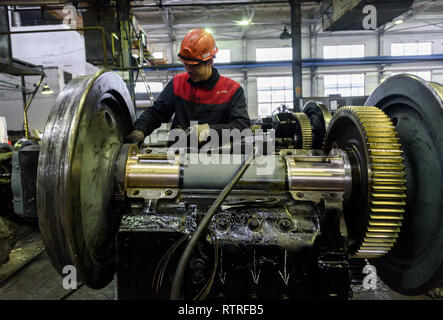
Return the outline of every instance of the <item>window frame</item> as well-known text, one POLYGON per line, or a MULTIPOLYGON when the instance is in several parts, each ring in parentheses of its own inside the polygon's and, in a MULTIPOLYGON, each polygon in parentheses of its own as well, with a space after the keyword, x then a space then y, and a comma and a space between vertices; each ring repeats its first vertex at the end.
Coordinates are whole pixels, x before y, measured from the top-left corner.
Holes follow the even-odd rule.
MULTIPOLYGON (((148 84, 151 91, 151 93, 158 93, 162 92, 165 86, 163 82, 161 81, 148 81, 148 84), (161 84, 162 88, 161 90, 152 90, 151 84, 154 84, 154 82, 157 86, 157 84, 161 84)), ((146 93, 146 89, 145 85, 143 81, 136 81, 134 87, 134 93, 146 93), (139 84, 138 86, 136 85, 139 84)))
MULTIPOLYGON (((327 97, 331 95, 336 95, 340 94, 343 97, 348 97, 365 96, 366 82, 366 73, 338 73, 336 74, 330 74, 324 75, 323 80, 323 86, 324 96, 327 97), (362 85, 352 85, 356 82, 352 78, 356 76, 361 76, 363 81, 362 85), (327 83, 328 82, 327 78, 332 79, 330 78, 335 76, 336 78, 335 86, 328 86, 327 83), (342 82, 344 77, 349 77, 349 86, 344 86, 340 81, 339 77, 342 77, 342 82), (361 94, 353 94, 353 90, 358 90, 358 89, 362 90, 361 94), (349 95, 340 93, 339 92, 345 90, 349 90, 349 95), (334 93, 333 88, 336 89, 334 93), (333 92, 328 92, 328 90, 333 92)), ((334 83, 332 80, 330 83, 334 83)))
POLYGON ((215 54, 214 64, 229 63, 231 63, 232 59, 231 61, 231 49, 219 49, 216 55, 215 54), (229 52, 228 57, 229 55, 229 61, 217 61, 217 56, 221 51, 225 51, 229 52))
POLYGON ((433 42, 431 41, 415 41, 413 42, 392 42, 390 45, 390 50, 391 56, 415 56, 428 55, 432 55, 433 50, 432 45, 433 47, 433 42), (406 54, 406 51, 405 46, 408 45, 414 45, 416 44, 417 45, 417 49, 415 54, 406 54), (430 46, 430 53, 419 53, 420 48, 419 47, 420 44, 429 44, 430 46), (393 46, 395 45, 401 45, 402 47, 402 54, 393 54, 393 46))
POLYGON ((268 117, 272 115, 278 107, 283 104, 288 106, 289 108, 293 108, 293 93, 292 76, 264 76, 262 77, 257 77, 257 114, 259 118, 268 117), (269 101, 264 101, 259 97, 265 95, 269 95, 269 101), (269 108, 269 112, 260 112, 263 107, 269 108), (266 82, 266 81, 270 82, 267 85, 259 82, 266 82), (280 96, 281 98, 277 98, 280 96))
MULTIPOLYGON (((263 48, 256 48, 255 51, 255 61, 259 62, 274 61, 288 61, 292 60, 292 47, 265 47, 263 48), (273 50, 280 51, 280 54, 282 50, 289 52, 290 52, 290 55, 287 59, 285 56, 285 59, 276 58, 258 59, 258 54, 257 54, 259 50, 273 50)), ((269 56, 271 53, 266 54, 269 56)))
POLYGON ((351 44, 349 45, 323 45, 323 58, 326 59, 330 59, 349 58, 361 58, 365 57, 365 54, 366 48, 365 44, 351 44), (326 57, 325 50, 326 47, 332 48, 336 47, 336 53, 335 57, 326 57), (350 52, 349 56, 343 55, 345 56, 339 56, 339 55, 338 51, 340 47, 349 47, 349 52, 350 52), (358 47, 362 47, 363 51, 363 54, 361 55, 353 56, 352 54, 352 50, 353 46, 354 48, 358 47))

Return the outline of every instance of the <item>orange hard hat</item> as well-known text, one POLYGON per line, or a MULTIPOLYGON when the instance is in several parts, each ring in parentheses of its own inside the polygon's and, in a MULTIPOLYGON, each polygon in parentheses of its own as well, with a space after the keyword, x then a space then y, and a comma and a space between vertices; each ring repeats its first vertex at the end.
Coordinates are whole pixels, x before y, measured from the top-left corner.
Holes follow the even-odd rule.
POLYGON ((202 62, 206 61, 212 58, 218 51, 215 41, 211 34, 205 30, 200 28, 196 28, 189 31, 184 38, 181 43, 180 52, 178 53, 178 57, 180 61, 186 64, 198 64, 202 62))

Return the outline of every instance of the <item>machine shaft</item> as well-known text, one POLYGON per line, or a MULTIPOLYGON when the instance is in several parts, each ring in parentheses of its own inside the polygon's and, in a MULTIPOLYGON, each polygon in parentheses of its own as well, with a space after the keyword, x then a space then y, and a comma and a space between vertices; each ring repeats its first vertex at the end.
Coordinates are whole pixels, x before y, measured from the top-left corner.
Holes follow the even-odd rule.
MULTIPOLYGON (((293 154, 271 155, 263 155, 255 159, 235 188, 239 190, 312 191, 329 191, 342 192, 349 195, 351 188, 351 169, 346 152, 334 148, 329 155, 315 154, 310 151, 299 150, 293 154)), ((178 156, 152 153, 146 154, 139 154, 132 148, 129 152, 126 164, 125 185, 127 189, 170 188, 177 188, 187 190, 201 189, 206 190, 221 190, 229 182, 229 178, 233 175, 240 165, 242 155, 219 154, 209 156, 196 154, 187 154, 180 160, 178 156), (205 162, 204 167, 201 162, 205 162)))

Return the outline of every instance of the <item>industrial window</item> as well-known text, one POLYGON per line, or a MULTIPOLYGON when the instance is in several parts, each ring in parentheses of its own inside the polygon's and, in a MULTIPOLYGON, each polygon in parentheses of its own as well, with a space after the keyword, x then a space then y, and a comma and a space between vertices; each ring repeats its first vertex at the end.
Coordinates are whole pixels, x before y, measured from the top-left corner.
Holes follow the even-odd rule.
POLYGON ((404 73, 415 75, 422 78, 427 81, 431 81, 431 71, 419 71, 415 72, 411 71, 406 71, 408 72, 392 72, 391 75, 392 76, 399 74, 404 73))
POLYGON ((293 106, 293 89, 292 77, 258 77, 257 80, 257 91, 258 113, 258 117, 263 117, 270 116, 280 106, 284 104, 290 108, 294 107, 293 106))
POLYGON ((290 47, 282 47, 278 48, 257 48, 256 51, 256 61, 275 61, 292 60, 292 48, 290 47))
POLYGON ((152 55, 154 59, 164 59, 164 52, 162 51, 156 51, 155 53, 154 51, 152 55))
POLYGON ((323 46, 323 55, 324 59, 348 58, 353 58, 364 57, 364 51, 365 47, 362 43, 361 45, 353 45, 323 46))
POLYGON ((334 75, 324 75, 324 95, 327 96, 332 95, 339 94, 344 97, 353 96, 364 96, 365 82, 365 74, 338 74, 334 75))
POLYGON ((414 42, 412 43, 392 43, 391 46, 391 56, 407 56, 424 55, 428 55, 432 54, 432 42, 414 42))
MULTIPOLYGON (((146 87, 144 82, 136 82, 135 87, 135 99, 140 102, 141 101, 145 101, 149 100, 147 93, 146 87)), ((163 83, 161 82, 154 82, 148 81, 148 83, 153 99, 155 100, 159 95, 163 89, 163 83)))
MULTIPOLYGON (((158 93, 162 91, 163 89, 163 83, 161 82, 148 82, 149 87, 152 93, 158 93)), ((144 82, 136 82, 135 85, 135 93, 146 93, 146 87, 144 82)))
POLYGON ((219 49, 219 50, 216 55, 214 61, 214 63, 230 63, 231 61, 230 53, 230 49, 219 49))

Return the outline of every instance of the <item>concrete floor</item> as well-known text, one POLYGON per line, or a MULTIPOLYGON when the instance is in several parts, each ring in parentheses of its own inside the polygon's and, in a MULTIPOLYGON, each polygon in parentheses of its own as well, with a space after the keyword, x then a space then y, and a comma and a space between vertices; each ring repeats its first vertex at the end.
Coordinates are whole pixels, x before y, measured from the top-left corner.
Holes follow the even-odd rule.
POLYGON ((410 296, 406 296, 398 293, 392 290, 388 287, 379 279, 377 285, 377 290, 366 290, 360 285, 351 286, 352 292, 353 290, 353 295, 352 300, 434 300, 428 295, 410 296))
POLYGON ((52 266, 43 245, 40 234, 36 233, 32 233, 24 239, 18 241, 11 253, 9 262, 0 267, 0 300, 115 300, 115 281, 111 282, 107 287, 100 290, 93 290, 84 285, 80 284, 76 290, 71 289, 67 290, 63 288, 62 277, 55 270, 52 266))
MULTIPOLYGON (((94 290, 89 288, 84 285, 80 285, 76 290, 71 289, 69 290, 64 289, 62 285, 62 278, 55 270, 52 266, 43 245, 40 234, 34 232, 18 242, 10 255, 10 261, 0 267, 0 300, 115 300, 116 296, 116 280, 112 281, 108 286, 100 290, 94 290)), ((356 285, 352 286, 353 294, 352 300, 432 300, 431 296, 425 295, 412 297, 399 294, 391 290, 379 279, 376 290, 366 290, 360 285, 356 285)))

